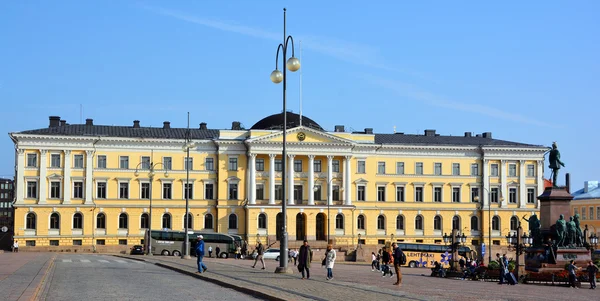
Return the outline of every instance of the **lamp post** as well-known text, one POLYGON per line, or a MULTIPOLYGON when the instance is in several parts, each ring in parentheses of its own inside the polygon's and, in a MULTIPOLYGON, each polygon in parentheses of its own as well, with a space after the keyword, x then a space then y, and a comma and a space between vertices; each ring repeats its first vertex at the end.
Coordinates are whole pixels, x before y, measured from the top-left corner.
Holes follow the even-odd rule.
MULTIPOLYGON (((287 36, 286 33, 286 10, 284 7, 283 38, 283 43, 278 45, 276 57, 276 69, 271 73, 270 78, 273 83, 277 84, 283 82, 283 131, 282 154, 282 188, 284 196, 282 202, 282 218, 283 230, 280 248, 280 266, 276 269, 275 273, 292 273, 292 270, 287 267, 288 259, 287 261, 288 251, 287 253, 288 243, 286 203, 285 193, 286 195, 286 169, 287 155, 286 151, 287 121, 286 94, 286 68, 292 72, 294 72, 300 69, 300 62, 294 55, 294 50, 293 39, 291 35, 287 36), (286 62, 282 72, 278 70, 279 54, 281 49, 284 63, 286 61, 288 44, 291 40, 291 44, 292 56, 286 62)), ((292 198, 293 196, 288 195, 288 198, 292 198)))
MULTIPOLYGON (((489 197, 491 195, 489 190, 484 187, 481 188, 487 193, 488 197, 488 250, 488 264, 493 261, 492 260, 492 250, 491 252, 492 246, 491 240, 492 234, 492 230, 491 209, 491 203, 492 203, 489 197)), ((481 199, 481 209, 483 213, 484 205, 484 199, 481 199)), ((476 195, 474 199, 475 201, 479 201, 480 199, 479 195, 476 195)), ((500 195, 499 202, 503 202, 503 197, 504 196, 500 195)))
POLYGON ((594 233, 590 235, 588 239, 589 239, 590 249, 591 247, 591 252, 593 253, 595 249, 597 249, 598 240, 598 236, 594 233))
POLYGON ((509 250, 513 249, 516 255, 516 259, 515 276, 518 281, 519 277, 520 257, 521 256, 525 248, 533 243, 533 237, 525 234, 521 226, 519 220, 518 225, 517 232, 511 236, 510 231, 508 233, 506 237, 507 242, 509 246, 509 250))
MULTIPOLYGON (((140 162, 136 167, 134 174, 137 178, 139 175, 140 166, 143 170, 148 169, 149 187, 149 211, 148 232, 148 246, 147 255, 152 257, 152 239, 151 235, 152 221, 152 193, 153 181, 156 167, 161 165, 165 166, 161 163, 154 163, 152 160, 153 153, 152 151, 151 161, 146 163, 150 164, 146 168, 142 165, 147 162, 140 162)), ((165 177, 168 177, 168 173, 165 169, 165 177)))
POLYGON ((187 121, 186 142, 183 148, 184 151, 186 151, 186 162, 185 166, 186 170, 186 184, 184 185, 185 201, 185 212, 184 217, 185 231, 183 249, 181 259, 190 259, 189 251, 189 239, 188 235, 189 227, 189 195, 191 191, 189 181, 189 173, 190 169, 188 165, 190 158, 189 156, 190 148, 195 145, 191 142, 191 134, 189 126, 190 118, 189 111, 187 114, 187 121))
MULTIPOLYGON (((331 183, 332 183, 334 179, 333 178, 327 181, 327 242, 329 245, 330 241, 330 206, 333 200, 329 198, 331 189, 330 191, 331 183)), ((313 190, 314 192, 318 191, 318 188, 314 185, 313 190)), ((338 192, 343 190, 345 188, 341 187, 343 188, 338 188, 338 192)), ((316 179, 315 182, 318 180, 320 179, 316 179)))
POLYGON ((458 229, 453 229, 451 235, 447 235, 446 233, 442 236, 444 243, 451 246, 452 257, 450 267, 451 265, 451 270, 456 270, 456 265, 458 254, 458 250, 460 246, 460 244, 465 244, 467 239, 467 237, 463 232, 462 237, 460 234, 458 229))

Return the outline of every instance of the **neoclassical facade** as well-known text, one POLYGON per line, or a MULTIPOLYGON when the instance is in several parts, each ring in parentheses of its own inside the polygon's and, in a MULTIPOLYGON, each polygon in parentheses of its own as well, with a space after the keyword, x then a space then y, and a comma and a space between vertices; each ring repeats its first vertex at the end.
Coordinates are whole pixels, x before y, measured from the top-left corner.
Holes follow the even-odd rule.
POLYGON ((83 124, 70 125, 56 117, 50 117, 50 127, 10 134, 16 148, 15 237, 30 247, 119 246, 139 244, 146 228, 184 230, 186 195, 191 202, 187 218, 191 228, 198 231, 212 231, 242 235, 251 245, 258 239, 276 244, 282 233, 281 201, 287 201, 287 232, 292 247, 307 238, 315 246, 325 245, 328 236, 337 246, 376 245, 391 240, 411 242, 442 243, 442 235, 455 228, 468 237, 468 244, 477 249, 482 243, 505 244, 504 236, 518 227, 521 216, 540 212, 537 197, 543 190, 543 163, 546 147, 494 139, 490 133, 444 136, 428 129, 421 135, 397 133, 376 134, 368 128, 360 132, 346 132, 343 126, 336 126, 333 132, 325 131, 312 119, 288 112, 287 158, 282 158, 282 113, 269 116, 259 121, 250 129, 243 129, 238 121, 228 130, 208 129, 206 123, 189 130, 171 127, 167 121, 162 128, 142 127, 137 120, 130 126, 96 126, 90 118, 83 124), (188 158, 183 150, 188 134, 193 144, 188 158), (285 164, 286 191, 281 190, 285 164))

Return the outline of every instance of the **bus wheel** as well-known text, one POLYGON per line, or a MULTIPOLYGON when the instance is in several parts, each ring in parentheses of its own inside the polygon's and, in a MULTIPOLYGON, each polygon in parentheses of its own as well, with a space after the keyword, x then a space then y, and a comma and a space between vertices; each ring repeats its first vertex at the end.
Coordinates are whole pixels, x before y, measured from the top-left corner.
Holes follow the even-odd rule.
POLYGON ((222 252, 220 255, 221 258, 226 259, 228 258, 228 254, 226 252, 222 252))
POLYGON ((168 256, 170 254, 168 250, 164 250, 160 253, 164 256, 168 256))
POLYGON ((179 251, 175 250, 176 251, 173 251, 172 255, 175 256, 181 256, 181 253, 179 251))
POLYGON ((409 263, 409 267, 411 268, 415 268, 416 266, 416 262, 412 261, 409 263))

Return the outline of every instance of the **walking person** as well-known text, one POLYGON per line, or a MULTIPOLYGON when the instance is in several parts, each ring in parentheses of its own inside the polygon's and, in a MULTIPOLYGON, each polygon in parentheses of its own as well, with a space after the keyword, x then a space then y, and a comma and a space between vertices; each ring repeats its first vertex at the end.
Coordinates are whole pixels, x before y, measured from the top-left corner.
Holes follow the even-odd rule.
POLYGON ((240 259, 241 253, 241 247, 238 245, 237 245, 235 253, 235 259, 240 259))
POLYGON ((293 252, 293 254, 294 266, 298 266, 297 265, 298 251, 294 249, 293 252))
POLYGON ((261 242, 258 242, 258 244, 256 247, 257 255, 256 257, 253 265, 252 268, 256 268, 255 267, 259 259, 262 264, 262 270, 264 270, 266 269, 264 260, 263 256, 264 252, 264 248, 261 242))
POLYGON ((374 270, 379 268, 377 268, 378 263, 377 256, 374 251, 373 253, 372 251, 372 263, 371 265, 372 271, 376 271, 374 270))
POLYGON ((13 244, 13 252, 18 252, 19 246, 18 242, 16 239, 13 244))
POLYGON ((577 284, 576 283, 577 281, 576 276, 576 272, 579 268, 575 266, 574 261, 575 260, 570 260, 570 263, 567 268, 569 275, 569 279, 570 287, 577 288, 578 288, 577 284))
POLYGON ((309 245, 307 240, 304 240, 302 245, 299 250, 298 261, 298 269, 301 271, 302 275, 302 279, 310 279, 310 265, 312 258, 312 251, 309 245), (306 273, 306 278, 305 277, 305 271, 306 273))
POLYGON ((216 255, 215 253, 216 258, 217 258, 221 257, 219 256, 220 254, 220 248, 218 245, 215 250, 216 250, 216 255))
POLYGON ((599 270, 597 266, 591 261, 590 261, 586 269, 587 273, 588 271, 588 276, 590 284, 590 289, 595 289, 596 287, 596 277, 599 270))
POLYGON ((327 275, 326 279, 328 280, 332 280, 333 278, 333 269, 336 258, 336 251, 332 248, 332 244, 328 244, 327 246, 325 258, 326 267, 327 271, 327 275))
POLYGON ((385 276, 388 272, 389 274, 390 279, 393 275, 393 274, 389 265, 392 263, 392 259, 391 254, 387 249, 386 247, 383 247, 382 258, 382 267, 381 265, 382 271, 382 277, 386 277, 385 276))
POLYGON ((501 257, 499 253, 496 254, 497 259, 496 259, 499 264, 499 271, 500 269, 499 276, 499 283, 497 284, 501 285, 504 284, 505 274, 504 276, 505 270, 508 267, 505 267, 503 258, 501 257))
POLYGON ((207 267, 206 266, 203 262, 203 258, 205 254, 204 252, 204 248, 205 244, 203 240, 203 236, 198 234, 197 239, 198 241, 196 247, 195 251, 196 251, 197 260, 198 272, 196 272, 196 273, 200 274, 207 271, 207 267))
POLYGON ((402 278, 401 270, 400 269, 401 265, 406 263, 406 257, 404 253, 396 243, 395 242, 391 244, 393 249, 394 267, 395 271, 397 280, 394 284, 394 285, 401 286, 402 278))
POLYGON ((212 246, 209 246, 208 250, 209 254, 209 258, 212 258, 212 249, 213 251, 212 246))

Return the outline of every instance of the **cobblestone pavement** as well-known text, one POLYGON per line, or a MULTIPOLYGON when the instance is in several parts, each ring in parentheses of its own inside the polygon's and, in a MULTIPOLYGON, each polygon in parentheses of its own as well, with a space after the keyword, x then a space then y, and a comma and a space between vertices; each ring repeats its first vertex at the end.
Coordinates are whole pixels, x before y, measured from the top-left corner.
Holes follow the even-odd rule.
MULTIPOLYGON (((467 281, 429 277, 429 269, 403 268, 403 285, 399 287, 394 286, 395 278, 383 277, 377 272, 372 272, 368 264, 336 264, 334 270, 334 280, 330 281, 325 280, 326 270, 317 262, 312 263, 311 280, 302 280, 296 269, 292 275, 275 274, 274 271, 279 262, 267 261, 267 270, 251 268, 253 261, 245 260, 205 258, 209 273, 203 274, 200 278, 218 281, 256 291, 284 300, 412 300, 521 300, 544 299, 550 297, 554 300, 572 300, 576 298, 587 300, 600 300, 600 290, 589 290, 589 285, 584 284, 581 290, 555 286, 532 285, 500 286, 497 282, 467 281)), ((191 273, 196 271, 196 259, 186 260, 175 257, 157 256, 139 256, 135 258, 165 265, 191 273)))
POLYGON ((43 280, 54 259, 55 255, 47 253, 27 253, 23 252, 15 253, 0 253, 0 300, 30 300, 34 299, 43 280))

